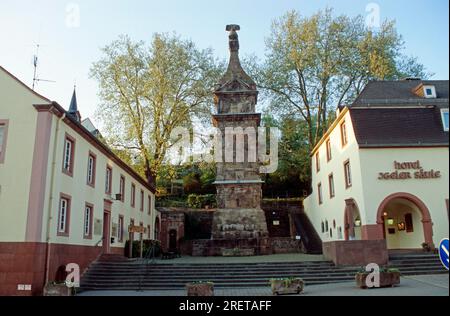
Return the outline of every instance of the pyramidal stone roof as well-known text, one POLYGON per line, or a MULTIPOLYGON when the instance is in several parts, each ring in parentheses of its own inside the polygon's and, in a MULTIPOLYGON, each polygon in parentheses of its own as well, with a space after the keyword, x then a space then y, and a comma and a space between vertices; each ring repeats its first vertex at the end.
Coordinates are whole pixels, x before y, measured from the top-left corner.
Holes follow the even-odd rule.
POLYGON ((256 84, 252 78, 245 72, 241 65, 239 57, 239 37, 237 31, 241 30, 239 25, 227 25, 226 29, 229 33, 229 39, 230 59, 228 67, 226 72, 217 85, 215 91, 217 93, 223 92, 240 91, 256 91, 256 84))

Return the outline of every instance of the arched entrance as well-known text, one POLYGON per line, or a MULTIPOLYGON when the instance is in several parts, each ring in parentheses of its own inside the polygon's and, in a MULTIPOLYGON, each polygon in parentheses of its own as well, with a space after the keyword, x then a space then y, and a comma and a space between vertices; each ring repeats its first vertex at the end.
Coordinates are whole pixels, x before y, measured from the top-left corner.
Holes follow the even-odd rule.
POLYGON ((344 232, 344 236, 345 240, 361 240, 361 218, 360 214, 359 209, 354 199, 348 199, 345 201, 346 205, 345 209, 344 228, 345 228, 344 232))
POLYGON ((434 248, 433 239, 433 235, 431 215, 425 204, 417 197, 408 193, 396 193, 387 197, 381 204, 378 209, 377 218, 377 222, 387 242, 388 249, 418 249, 422 248, 422 244, 426 243, 434 248))

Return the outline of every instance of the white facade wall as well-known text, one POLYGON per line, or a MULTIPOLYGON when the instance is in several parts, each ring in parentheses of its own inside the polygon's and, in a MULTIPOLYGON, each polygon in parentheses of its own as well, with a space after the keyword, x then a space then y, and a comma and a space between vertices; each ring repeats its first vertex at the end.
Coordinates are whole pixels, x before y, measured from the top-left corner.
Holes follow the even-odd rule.
MULTIPOLYGON (((117 230, 114 243, 110 247, 123 247, 125 241, 129 238, 128 229, 131 217, 138 227, 142 221, 144 228, 150 227, 150 238, 154 238, 156 214, 155 207, 155 195, 138 181, 135 177, 117 164, 111 158, 73 129, 61 118, 52 113, 51 126, 51 133, 48 151, 48 160, 45 186, 41 239, 32 241, 85 246, 102 245, 99 241, 102 237, 102 222, 100 232, 95 233, 95 218, 103 222, 104 203, 106 198, 112 200, 110 232, 113 232, 113 226, 118 225, 119 215, 123 215, 124 219, 123 243, 119 243, 117 230), (71 204, 69 236, 58 236, 57 231, 60 197, 61 193, 71 196, 71 204), (67 175, 62 172, 64 142, 66 133, 75 139, 75 147, 73 177, 67 175), (92 239, 85 239, 83 233, 85 204, 88 203, 94 205, 94 218, 92 239), (96 154, 96 179, 94 188, 87 184, 87 173, 89 152, 96 154), (112 197, 105 194, 106 165, 112 166, 112 197), (115 194, 119 193, 120 175, 125 176, 125 202, 115 201, 115 194), (131 206, 131 183, 136 185, 136 200, 135 207, 131 206), (144 190, 144 210, 140 210, 140 191, 144 190), (148 197, 151 196, 150 215, 148 197)), ((0 120, 9 120, 5 163, 0 163, 0 242, 22 242, 26 241, 30 189, 37 127, 38 113, 33 105, 50 104, 48 100, 39 97, 5 72, 0 71, 0 120)), ((135 233, 135 240, 139 238, 139 234, 135 233)), ((143 238, 149 238, 148 232, 143 238)))
MULTIPOLYGON (((423 148, 377 148, 369 149, 359 148, 354 133, 350 116, 350 112, 345 108, 323 139, 323 143, 317 149, 320 156, 321 170, 316 172, 316 157, 312 155, 312 185, 313 193, 305 199, 304 204, 305 211, 324 242, 328 241, 343 240, 345 231, 344 222, 346 199, 351 199, 355 201, 360 214, 362 225, 376 225, 379 206, 389 196, 396 193, 409 193, 420 199, 427 207, 431 214, 433 225, 433 241, 437 246, 442 238, 448 238, 449 227, 448 210, 446 202, 449 197, 449 147, 423 148), (420 162, 425 171, 435 170, 441 172, 441 177, 437 179, 378 180, 379 172, 394 172, 394 161, 401 162, 420 162), (352 179, 352 187, 345 189, 344 161, 350 160, 352 179), (341 147, 341 136, 340 125, 345 120, 347 126, 348 146, 341 147), (335 198, 330 198, 329 192, 328 177, 332 172, 334 176, 335 198), (332 160, 327 162, 326 139, 330 139, 332 148, 332 160), (328 231, 322 234, 322 224, 328 220, 329 228, 333 229, 333 238, 328 231), (322 183, 323 204, 319 205, 318 190, 318 183, 322 183), (342 227, 342 234, 338 234, 338 227, 342 227), (336 229, 332 226, 335 220, 336 229)), ((424 237, 420 211, 416 206, 405 200, 394 210, 400 218, 406 211, 401 208, 409 203, 411 208, 415 210, 420 218, 414 217, 414 233, 399 232, 394 236, 390 236, 388 247, 394 249, 400 245, 407 248, 419 248, 424 241, 424 237), (401 238, 401 242, 395 240, 401 238)), ((356 236, 360 237, 360 229, 356 228, 356 236)), ((413 173, 417 170, 405 170, 413 173)))

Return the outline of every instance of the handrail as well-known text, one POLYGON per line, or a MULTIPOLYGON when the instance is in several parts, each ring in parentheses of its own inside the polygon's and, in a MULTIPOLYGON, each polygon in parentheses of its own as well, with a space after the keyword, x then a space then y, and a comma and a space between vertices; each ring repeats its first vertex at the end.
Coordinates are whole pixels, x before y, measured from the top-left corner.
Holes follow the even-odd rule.
POLYGON ((139 287, 138 291, 142 291, 142 285, 143 279, 149 272, 149 266, 155 262, 156 256, 155 256, 157 244, 155 243, 150 247, 145 255, 142 259, 143 259, 143 268, 141 271, 141 276, 139 282, 139 287))
POLYGON ((94 247, 98 247, 100 243, 104 240, 104 237, 102 237, 94 246, 94 247))

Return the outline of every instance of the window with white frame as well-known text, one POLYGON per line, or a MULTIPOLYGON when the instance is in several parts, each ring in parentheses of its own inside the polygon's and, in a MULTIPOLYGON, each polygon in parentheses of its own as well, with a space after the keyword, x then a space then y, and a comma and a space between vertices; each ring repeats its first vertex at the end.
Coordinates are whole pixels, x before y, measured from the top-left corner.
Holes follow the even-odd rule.
POLYGON ((134 207, 135 207, 135 200, 136 190, 136 186, 133 184, 132 183, 131 190, 131 206, 134 207))
POLYGON ((59 206, 58 227, 58 235, 64 235, 68 234, 68 227, 70 212, 70 199, 69 199, 65 197, 61 197, 59 206))
POLYGON ((89 154, 88 161, 87 179, 87 183, 92 186, 96 185, 95 184, 95 176, 96 162, 96 158, 93 154, 89 154))
POLYGON ((69 175, 72 175, 73 173, 74 155, 75 143, 74 139, 68 136, 66 136, 64 144, 63 163, 63 172, 69 175))
POLYGON ((436 90, 435 86, 429 85, 423 85, 424 93, 425 98, 435 98, 437 97, 436 90))
MULTIPOLYGON (((448 108, 446 109, 441 109, 441 114, 443 126, 444 131, 448 132, 449 130, 449 110, 448 108)), ((1 149, 1 144, 0 147, 1 149)))
POLYGON ((143 212, 144 210, 144 192, 142 189, 140 192, 140 211, 143 212))
POLYGON ((346 146, 348 142, 347 128, 345 120, 340 126, 341 138, 342 147, 346 146))
POLYGON ((86 205, 85 209, 84 220, 84 237, 87 238, 91 237, 92 235, 92 224, 91 226, 93 215, 93 207, 90 205, 86 205))
POLYGON ((105 186, 105 193, 110 194, 111 194, 112 190, 111 188, 112 184, 112 168, 108 166, 106 169, 105 186))
POLYGON ((121 174, 119 188, 120 198, 121 202, 124 202, 125 198, 125 177, 122 175, 121 174))

